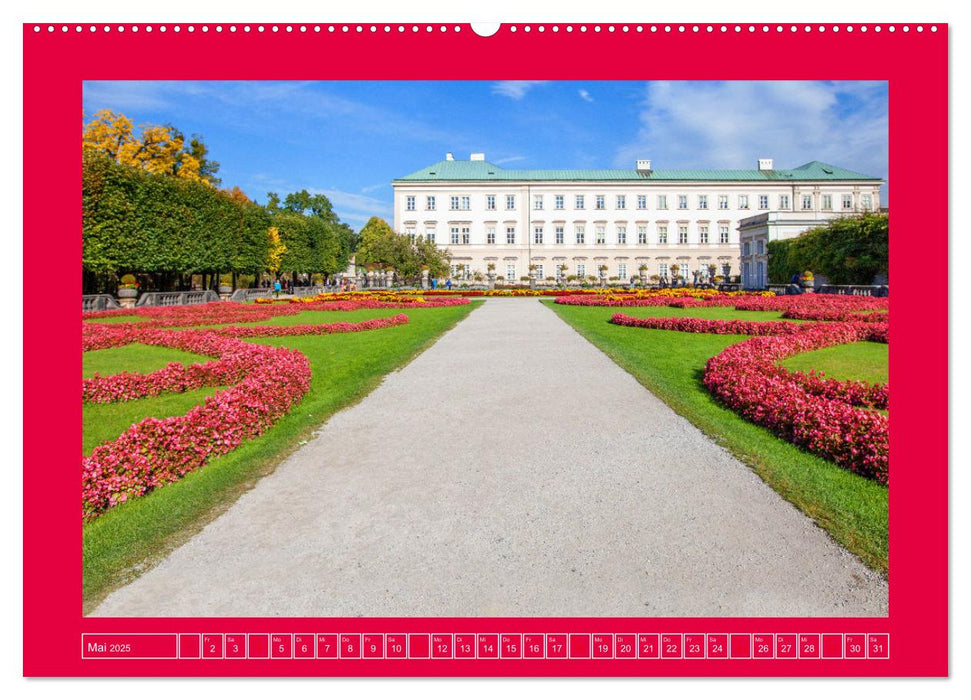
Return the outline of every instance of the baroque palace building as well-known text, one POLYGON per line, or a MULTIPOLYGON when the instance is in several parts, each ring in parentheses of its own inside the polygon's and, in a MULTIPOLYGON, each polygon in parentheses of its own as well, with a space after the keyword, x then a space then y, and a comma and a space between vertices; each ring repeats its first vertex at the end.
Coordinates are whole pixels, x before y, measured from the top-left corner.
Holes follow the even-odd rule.
POLYGON ((687 281, 707 281, 711 272, 730 279, 741 275, 738 221, 765 212, 797 212, 808 227, 842 215, 879 210, 881 179, 815 161, 788 170, 775 169, 772 159, 760 159, 755 170, 654 170, 650 160, 638 160, 633 169, 533 170, 504 169, 487 161, 482 153, 472 153, 469 160, 455 160, 450 152, 446 159, 393 181, 395 230, 413 237, 423 235, 451 252, 453 278, 467 278, 489 272, 510 282, 532 275, 536 280, 572 276, 601 276, 626 281, 641 274, 669 279, 672 264, 687 281))

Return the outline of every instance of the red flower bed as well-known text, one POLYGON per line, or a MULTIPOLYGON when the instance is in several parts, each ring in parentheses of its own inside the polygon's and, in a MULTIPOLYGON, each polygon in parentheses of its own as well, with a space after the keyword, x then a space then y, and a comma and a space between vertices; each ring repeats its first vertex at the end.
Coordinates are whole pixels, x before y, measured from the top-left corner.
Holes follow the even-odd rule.
POLYGON ((162 419, 148 418, 130 427, 114 441, 97 447, 82 462, 82 517, 88 521, 118 503, 146 493, 203 466, 210 457, 231 451, 244 441, 262 434, 306 394, 310 387, 311 371, 308 359, 297 350, 246 343, 237 337, 271 337, 356 332, 397 326, 410 322, 405 314, 355 323, 285 326, 228 327, 211 330, 164 330, 137 323, 115 324, 83 324, 83 350, 102 349, 136 343, 168 347, 219 358, 213 361, 185 366, 175 362, 158 371, 145 374, 128 373, 85 379, 82 390, 84 401, 94 403, 121 401, 208 386, 230 385, 184 415, 162 419))
MULTIPOLYGON (((220 354, 222 359, 202 364, 198 363, 187 366, 180 363, 171 363, 162 369, 146 374, 126 372, 106 377, 96 375, 82 381, 82 400, 91 403, 105 403, 125 401, 174 392, 183 392, 207 386, 217 386, 235 383, 253 369, 248 363, 253 355, 246 353, 221 353, 218 344, 213 346, 196 337, 189 336, 189 344, 203 348, 198 354, 220 354)), ((373 330, 407 324, 410 320, 405 314, 399 314, 390 318, 373 319, 357 323, 344 322, 333 324, 282 326, 232 326, 212 330, 210 333, 237 338, 301 336, 306 335, 325 335, 373 330)), ((173 347, 172 343, 179 340, 178 331, 161 331, 139 328, 139 324, 86 324, 83 339, 84 350, 102 349, 136 342, 173 347)))
POLYGON ((425 300, 408 297, 395 298, 361 297, 349 298, 345 295, 334 294, 315 297, 259 300, 256 305, 237 302, 213 302, 198 305, 165 307, 144 307, 83 313, 82 320, 136 316, 142 319, 136 323, 141 327, 188 327, 206 325, 234 324, 263 321, 279 316, 294 315, 307 311, 351 311, 366 309, 438 308, 465 305, 471 303, 467 298, 456 298, 425 300))
POLYGON ((244 441, 260 435, 297 403, 309 389, 311 371, 308 359, 296 350, 251 344, 207 331, 160 331, 146 330, 131 334, 131 341, 171 347, 198 353, 221 356, 219 361, 195 366, 209 378, 224 371, 225 381, 238 380, 237 384, 210 397, 184 415, 160 419, 148 418, 132 426, 112 442, 96 447, 90 456, 82 459, 82 517, 90 520, 116 504, 146 493, 203 466, 211 456, 227 453, 244 441))
POLYGON ((853 405, 875 404, 885 406, 884 389, 854 383, 852 387, 810 374, 788 372, 775 363, 796 354, 834 345, 869 340, 879 342, 887 338, 887 329, 875 323, 804 324, 797 332, 782 336, 757 337, 729 347, 708 361, 704 377, 705 386, 721 401, 747 419, 770 430, 780 437, 854 472, 885 484, 889 482, 889 422, 886 416, 853 405))
POLYGON ((867 409, 887 409, 889 402, 889 385, 829 379, 815 372, 790 372, 776 363, 793 355, 829 346, 866 340, 885 343, 889 341, 889 325, 872 320, 852 323, 820 323, 798 324, 782 321, 754 321, 687 318, 636 318, 616 312, 609 322, 622 326, 697 333, 754 335, 758 337, 731 346, 707 362, 704 378, 705 386, 723 403, 750 421, 768 428, 778 436, 852 471, 887 485, 889 478, 888 418, 867 409))

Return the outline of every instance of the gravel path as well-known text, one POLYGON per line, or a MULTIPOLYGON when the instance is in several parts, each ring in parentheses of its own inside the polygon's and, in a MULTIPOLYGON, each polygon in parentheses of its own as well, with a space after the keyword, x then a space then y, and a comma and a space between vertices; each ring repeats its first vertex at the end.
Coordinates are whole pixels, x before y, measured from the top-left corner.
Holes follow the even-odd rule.
POLYGON ((198 535, 136 581, 110 595, 93 614, 111 616, 886 616, 887 584, 839 546, 743 465, 670 409, 536 300, 492 299, 357 405, 334 416, 313 439, 198 535))

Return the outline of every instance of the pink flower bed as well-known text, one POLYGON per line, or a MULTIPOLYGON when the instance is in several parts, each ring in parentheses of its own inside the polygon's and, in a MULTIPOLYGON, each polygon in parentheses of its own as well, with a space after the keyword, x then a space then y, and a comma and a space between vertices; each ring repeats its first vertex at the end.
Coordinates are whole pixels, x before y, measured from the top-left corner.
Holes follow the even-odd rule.
POLYGON ((295 315, 307 311, 353 311, 363 309, 396 309, 453 307, 472 303, 468 298, 439 298, 426 300, 407 298, 395 301, 382 301, 365 297, 351 300, 325 301, 303 301, 299 299, 281 300, 275 303, 251 304, 236 302, 217 302, 188 306, 156 307, 140 307, 133 309, 87 312, 82 315, 82 320, 94 320, 107 318, 136 316, 143 320, 137 322, 140 327, 188 327, 204 325, 234 324, 265 321, 275 317, 295 315))
POLYGON ((780 437, 854 472, 887 484, 889 479, 888 418, 867 409, 887 409, 889 402, 889 385, 829 379, 815 372, 792 372, 778 365, 779 361, 794 355, 829 346, 860 341, 889 342, 889 323, 871 320, 848 323, 817 323, 797 324, 784 321, 754 321, 687 318, 636 318, 617 312, 609 321, 620 326, 699 333, 752 335, 756 337, 729 347, 707 362, 704 378, 705 386, 723 403, 747 419, 770 430, 780 437))
POLYGON ((767 428, 780 437, 840 466, 884 484, 889 483, 889 422, 886 416, 858 407, 868 403, 886 407, 885 389, 859 383, 836 383, 811 374, 789 372, 778 366, 777 362, 793 355, 829 346, 866 340, 879 342, 887 338, 887 329, 875 323, 804 324, 798 332, 786 335, 758 337, 730 346, 707 362, 704 378, 705 385, 718 399, 748 420, 767 428))
POLYGON ((117 504, 174 481, 203 466, 213 456, 229 452, 244 441, 259 436, 303 398, 310 386, 311 372, 309 360, 297 350, 246 343, 237 337, 271 337, 356 332, 397 326, 410 322, 405 314, 355 323, 285 326, 226 327, 212 330, 164 330, 138 323, 112 324, 84 324, 82 342, 84 350, 103 349, 137 343, 167 347, 219 358, 213 361, 185 366, 175 362, 158 371, 145 374, 126 373, 105 377, 96 376, 82 382, 83 401, 93 403, 122 401, 209 386, 232 385, 208 398, 184 415, 161 419, 147 418, 129 428, 114 441, 97 447, 82 462, 82 518, 90 520, 117 504))
POLYGON ((195 366, 198 372, 210 378, 222 370, 225 381, 238 380, 235 385, 210 397, 184 415, 161 419, 147 418, 132 426, 112 442, 96 447, 90 456, 82 459, 82 517, 92 519, 114 505, 144 494, 164 484, 180 479, 186 474, 203 466, 210 457, 231 451, 244 441, 260 435, 288 411, 309 390, 311 371, 308 359, 296 350, 251 344, 207 331, 158 331, 149 329, 132 335, 131 341, 176 348, 202 354, 219 355, 220 361, 195 366))
MULTIPOLYGON (((201 354, 220 354, 220 360, 200 364, 184 365, 180 363, 169 363, 165 368, 146 374, 126 372, 106 377, 98 375, 82 380, 82 400, 91 403, 105 403, 125 401, 174 392, 183 392, 207 386, 218 386, 236 383, 254 368, 249 364, 254 359, 252 353, 223 352, 220 346, 209 343, 190 333, 187 343, 201 350, 189 350, 201 354)), ((274 337, 335 334, 373 330, 406 324, 410 321, 407 315, 399 314, 392 317, 353 323, 283 326, 231 326, 213 330, 209 333, 235 338, 274 337)), ((161 331, 139 328, 139 324, 86 324, 83 337, 84 350, 102 349, 136 342, 173 347, 185 331, 161 331)))

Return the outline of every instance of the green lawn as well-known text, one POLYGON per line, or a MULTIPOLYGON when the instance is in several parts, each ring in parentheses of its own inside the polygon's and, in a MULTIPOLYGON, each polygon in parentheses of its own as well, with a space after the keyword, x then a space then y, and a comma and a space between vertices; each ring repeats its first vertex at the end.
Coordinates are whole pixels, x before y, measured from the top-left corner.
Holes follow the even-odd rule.
POLYGON ((125 315, 121 316, 116 316, 93 319, 85 322, 100 323, 119 323, 142 322, 146 320, 145 318, 137 315, 125 315))
POLYGON ((213 358, 182 351, 177 349, 139 344, 132 344, 121 347, 90 351, 83 353, 83 377, 90 377, 96 372, 104 376, 120 373, 126 371, 138 373, 148 373, 162 368, 173 361, 188 364, 198 362, 210 362, 213 358))
POLYGON ((779 363, 787 369, 807 372, 814 369, 825 373, 826 377, 841 380, 862 380, 873 383, 884 383, 888 381, 888 363, 889 347, 887 343, 859 342, 820 349, 795 356, 779 363))
MULTIPOLYGON (((607 322, 617 308, 565 306, 543 301, 562 318, 676 411, 755 470, 765 482, 814 520, 846 548, 857 555, 869 566, 883 573, 887 573, 888 531, 887 488, 803 451, 776 437, 767 430, 745 421, 713 399, 701 382, 705 361, 731 344, 743 340, 745 336, 708 335, 616 326, 607 322)), ((741 317, 756 320, 769 320, 779 314, 760 312, 738 312, 723 308, 679 309, 638 307, 622 310, 632 316, 669 315, 687 315, 711 318, 741 317)))
POLYGON ((207 387, 182 393, 169 394, 119 403, 103 404, 84 404, 83 409, 83 454, 89 455, 95 446, 116 438, 129 427, 147 417, 162 418, 184 414, 194 406, 202 402, 204 398, 218 391, 220 387, 207 387))
MULTIPOLYGON (((403 366, 463 318, 481 302, 467 306, 405 310, 412 322, 404 326, 358 333, 266 339, 254 342, 298 348, 310 359, 313 372, 311 388, 303 400, 263 436, 211 461, 206 467, 141 498, 117 506, 84 527, 83 536, 84 610, 89 613, 108 592, 126 583, 198 531, 256 483, 335 412, 360 400, 376 387, 387 373, 403 366)), ((349 312, 309 312, 262 322, 277 325, 366 320, 400 313, 392 308, 349 312)))

